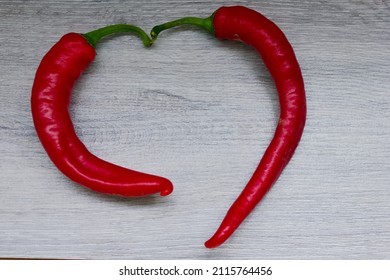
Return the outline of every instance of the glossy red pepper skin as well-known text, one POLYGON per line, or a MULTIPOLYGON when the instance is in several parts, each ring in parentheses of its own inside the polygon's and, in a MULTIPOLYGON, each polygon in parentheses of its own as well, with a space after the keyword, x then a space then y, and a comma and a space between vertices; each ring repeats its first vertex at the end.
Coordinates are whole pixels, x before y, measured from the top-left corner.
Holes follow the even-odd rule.
POLYGON ((170 194, 174 188, 168 179, 131 170, 105 161, 90 153, 85 146, 76 135, 68 110, 73 86, 81 74, 94 59, 96 54, 95 50, 81 34, 70 33, 63 36, 49 51, 42 60, 37 70, 32 90, 31 105, 33 121, 39 138, 49 157, 62 173, 74 181, 92 190, 102 193, 125 196, 143 196, 158 193, 164 196, 170 194))
POLYGON ((213 19, 213 24, 215 36, 220 39, 241 41, 255 48, 260 55, 274 80, 278 93, 280 105, 280 118, 273 138, 253 175, 244 189, 228 211, 216 233, 205 243, 206 247, 211 248, 219 246, 229 238, 260 201, 276 181, 283 170, 292 157, 295 150, 299 143, 304 129, 306 117, 306 101, 304 83, 300 68, 292 47, 283 32, 271 21, 256 11, 240 6, 222 7, 215 12, 213 19))

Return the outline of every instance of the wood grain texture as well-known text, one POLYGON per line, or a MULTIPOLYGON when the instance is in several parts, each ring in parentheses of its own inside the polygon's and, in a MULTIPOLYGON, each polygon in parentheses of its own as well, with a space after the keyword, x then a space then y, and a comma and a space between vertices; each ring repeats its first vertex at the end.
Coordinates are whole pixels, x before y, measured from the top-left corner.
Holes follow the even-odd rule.
POLYGON ((148 5, 137 1, 0 1, 0 87, 1 91, 0 140, 0 258, 170 259, 390 259, 390 47, 390 14, 389 1, 204 1, 148 1, 148 5), (239 43, 221 42, 196 28, 183 27, 163 33, 152 48, 146 50, 135 36, 124 36, 106 40, 98 46, 96 59, 75 87, 71 108, 72 117, 78 134, 92 152, 103 158, 124 166, 170 178, 176 187, 171 196, 127 199, 99 195, 70 182, 50 162, 36 136, 30 113, 30 93, 35 71, 43 55, 64 34, 71 31, 85 32, 113 23, 133 23, 149 31, 155 24, 188 15, 207 16, 221 5, 241 4, 260 11, 280 26, 292 43, 304 74, 308 101, 308 120, 302 141, 288 167, 263 201, 225 245, 215 250, 204 249, 203 243, 216 229, 228 208, 250 177, 273 134, 279 113, 277 98, 272 80, 255 52, 239 43))

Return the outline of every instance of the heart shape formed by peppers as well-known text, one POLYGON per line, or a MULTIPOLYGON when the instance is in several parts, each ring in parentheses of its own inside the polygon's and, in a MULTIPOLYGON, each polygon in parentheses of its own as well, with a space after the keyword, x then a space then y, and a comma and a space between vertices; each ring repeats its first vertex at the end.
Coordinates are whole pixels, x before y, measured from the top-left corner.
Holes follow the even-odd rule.
POLYGON ((273 138, 253 175, 242 192, 230 208, 220 226, 215 233, 204 245, 209 248, 217 247, 227 240, 256 206, 276 181, 291 158, 301 138, 306 120, 306 100, 303 80, 300 68, 291 45, 281 30, 271 21, 256 11, 240 6, 220 8, 206 19, 187 17, 156 26, 151 31, 152 40, 141 28, 131 25, 121 24, 108 26, 85 34, 70 33, 63 36, 49 51, 43 58, 37 70, 32 90, 31 105, 34 124, 39 138, 49 157, 61 172, 74 181, 92 190, 102 193, 125 196, 143 196, 159 193, 163 196, 170 194, 173 190, 173 185, 168 179, 128 169, 105 161, 91 154, 76 135, 68 110, 73 86, 81 74, 95 58, 95 47, 102 37, 118 33, 132 33, 138 35, 147 47, 155 41, 159 33, 166 29, 185 24, 189 24, 201 27, 219 39, 223 39, 241 41, 255 48, 261 56, 275 83, 278 92, 281 111, 278 124, 273 138))

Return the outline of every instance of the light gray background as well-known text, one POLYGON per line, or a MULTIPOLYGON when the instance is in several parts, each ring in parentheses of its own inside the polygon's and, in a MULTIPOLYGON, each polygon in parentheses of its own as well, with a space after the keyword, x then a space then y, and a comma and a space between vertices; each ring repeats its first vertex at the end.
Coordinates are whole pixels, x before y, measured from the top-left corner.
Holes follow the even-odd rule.
POLYGON ((390 46, 390 18, 389 1, 150 1, 84 1, 0 1, 0 89, 1 93, 0 138, 0 257, 52 258, 131 259, 390 259, 390 46), (212 235, 231 204, 250 177, 273 134, 279 114, 278 101, 273 82, 255 51, 239 43, 221 42, 197 28, 185 27, 163 33, 152 48, 146 50, 136 36, 123 36, 105 40, 98 46, 96 59, 75 87, 70 110, 78 134, 92 152, 105 159, 130 168, 171 178, 176 188, 169 197, 126 199, 96 194, 69 181, 51 163, 37 138, 32 122, 29 101, 35 71, 42 57, 63 34, 73 31, 82 33, 114 23, 133 23, 148 31, 156 24, 188 15, 206 17, 221 5, 241 4, 260 11, 279 25, 292 43, 303 72, 307 90, 308 118, 302 141, 288 167, 266 197, 228 242, 216 250, 205 249, 202 243, 212 235))

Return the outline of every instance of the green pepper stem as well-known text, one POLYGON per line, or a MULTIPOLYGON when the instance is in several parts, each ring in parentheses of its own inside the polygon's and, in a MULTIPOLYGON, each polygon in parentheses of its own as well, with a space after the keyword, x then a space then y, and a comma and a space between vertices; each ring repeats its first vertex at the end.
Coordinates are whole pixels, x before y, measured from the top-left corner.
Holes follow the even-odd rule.
POLYGON ((206 18, 188 17, 186 17, 172 21, 159 25, 153 27, 150 34, 151 34, 152 39, 153 43, 157 38, 160 32, 164 31, 164 30, 179 26, 189 24, 187 25, 192 25, 200 27, 212 34, 214 34, 213 22, 213 18, 214 14, 206 18))
POLYGON ((110 25, 90 32, 83 34, 82 34, 91 45, 95 48, 97 44, 103 37, 114 34, 119 33, 132 33, 140 37, 144 45, 147 47, 151 46, 153 42, 144 30, 136 26, 127 24, 117 24, 113 25, 110 25))

